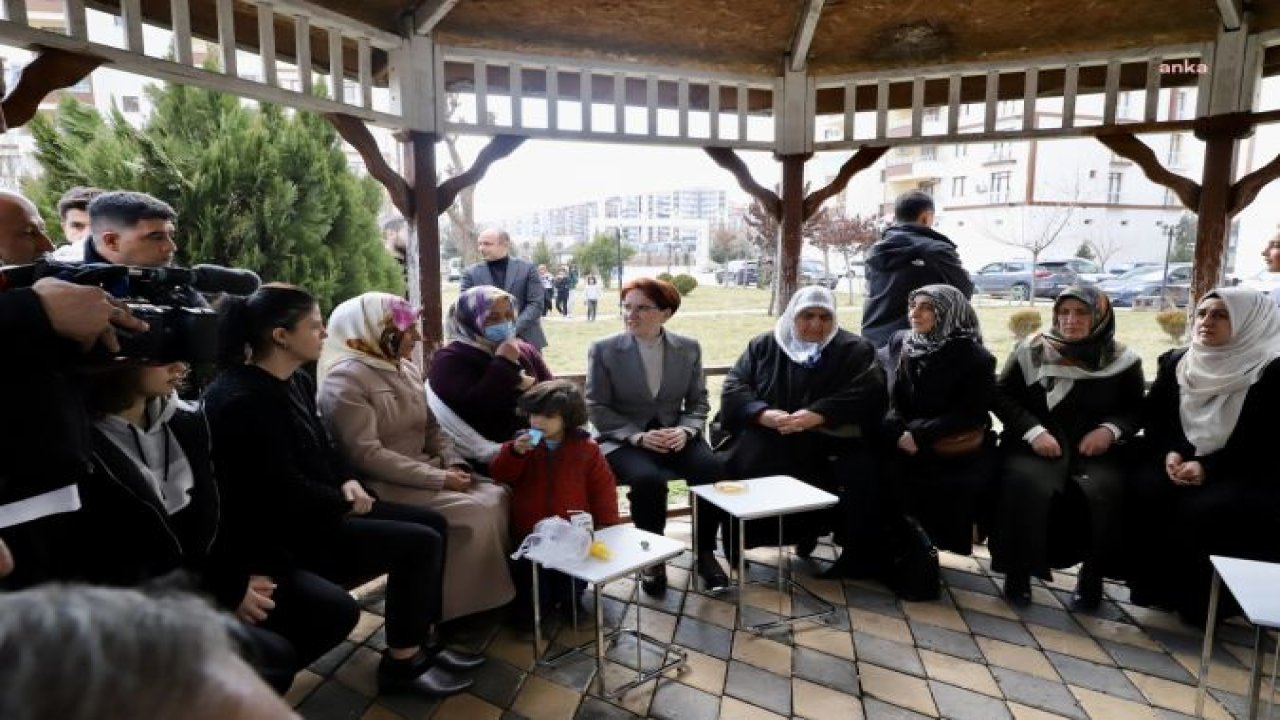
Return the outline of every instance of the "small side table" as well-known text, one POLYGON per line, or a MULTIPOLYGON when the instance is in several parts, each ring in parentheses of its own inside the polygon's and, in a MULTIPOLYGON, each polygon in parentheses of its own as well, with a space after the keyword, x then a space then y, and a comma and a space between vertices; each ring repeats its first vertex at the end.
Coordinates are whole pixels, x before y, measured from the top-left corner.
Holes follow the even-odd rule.
MULTIPOLYGON (((836 505, 838 497, 790 476, 779 475, 736 481, 743 489, 737 492, 726 492, 711 484, 690 486, 688 491, 726 511, 736 520, 738 528, 738 565, 736 569, 738 588, 736 628, 759 633, 774 627, 831 614, 836 608, 787 576, 784 570, 783 527, 783 515, 820 509, 836 505), (775 516, 778 524, 778 560, 776 582, 779 595, 779 610, 780 620, 744 625, 744 602, 746 582, 745 523, 749 520, 775 516), (793 598, 797 589, 809 597, 824 610, 798 616, 782 613, 782 592, 793 598)), ((693 542, 694 557, 697 558, 697 502, 692 502, 693 542)))
MULTIPOLYGON (((1221 584, 1225 583, 1240 605, 1248 620, 1255 628, 1255 642, 1250 680, 1248 719, 1255 720, 1258 716, 1263 663, 1265 657, 1263 640, 1266 629, 1280 629, 1280 564, 1217 556, 1210 557, 1214 569, 1196 699, 1196 717, 1203 717, 1203 709, 1216 625, 1221 584)), ((1271 686, 1268 705, 1270 706, 1276 689, 1276 664, 1273 663, 1271 686)), ((1280 662, 1280 651, 1276 656, 1280 662)))
POLYGON ((596 638, 548 657, 543 655, 538 573, 541 563, 536 546, 527 555, 533 565, 534 633, 533 639, 535 660, 538 664, 551 665, 574 653, 585 653, 594 644, 600 693, 607 698, 616 697, 635 687, 655 678, 670 669, 684 665, 687 654, 683 649, 645 634, 641 630, 641 610, 637 596, 642 568, 662 563, 681 554, 684 548, 682 542, 626 525, 618 525, 595 531, 595 539, 604 543, 612 553, 609 561, 591 557, 570 566, 550 565, 546 566, 592 585, 594 594, 596 638), (606 633, 604 624, 602 590, 605 585, 628 575, 635 576, 631 602, 637 607, 635 628, 616 628, 606 633), (611 644, 622 635, 630 635, 636 639, 636 678, 608 692, 604 675, 606 643, 611 644), (656 669, 644 671, 642 661, 643 647, 646 643, 662 651, 662 661, 656 669))

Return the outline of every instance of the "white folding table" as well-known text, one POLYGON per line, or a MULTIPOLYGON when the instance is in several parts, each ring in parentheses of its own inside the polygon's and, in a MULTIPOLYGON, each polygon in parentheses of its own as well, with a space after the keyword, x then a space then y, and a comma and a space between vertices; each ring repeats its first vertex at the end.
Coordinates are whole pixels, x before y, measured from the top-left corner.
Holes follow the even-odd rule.
MULTIPOLYGON (((1251 673, 1248 718, 1254 720, 1258 717, 1264 653, 1264 637, 1266 629, 1280 629, 1280 564, 1270 563, 1212 555, 1210 559, 1214 569, 1198 683, 1196 706, 1196 717, 1203 717, 1203 709, 1215 632, 1221 584, 1225 583, 1240 605, 1248 620, 1255 627, 1255 641, 1251 673)), ((1269 707, 1276 688, 1276 663, 1273 663, 1269 707)), ((1276 660, 1280 663, 1280 650, 1276 660)))
POLYGON ((544 657, 542 646, 541 612, 539 600, 539 568, 542 563, 538 547, 531 549, 526 556, 533 564, 534 631, 534 653, 536 662, 545 665, 553 664, 574 653, 584 653, 594 644, 600 695, 611 698, 659 676, 670 669, 684 665, 686 653, 683 649, 644 634, 641 629, 641 611, 637 596, 642 568, 662 563, 681 554, 684 548, 682 542, 626 525, 619 525, 597 530, 594 534, 596 540, 604 543, 611 555, 608 560, 591 557, 570 565, 548 564, 547 567, 593 585, 596 638, 548 657, 544 657), (636 608, 635 628, 619 627, 605 633, 602 590, 605 585, 628 575, 634 576, 631 602, 636 608), (605 682, 605 662, 606 646, 625 634, 634 637, 636 642, 636 678, 608 692, 605 682), (642 651, 646 643, 660 650, 663 655, 658 667, 649 671, 643 670, 642 651))
MULTIPOLYGON (((736 481, 730 487, 741 486, 740 490, 729 492, 715 484, 691 486, 689 491, 723 510, 733 517, 738 527, 738 561, 736 571, 738 587, 736 628, 758 633, 777 626, 825 616, 834 612, 834 606, 813 593, 787 576, 784 570, 783 519, 785 515, 830 507, 838 503, 838 497, 790 476, 777 475, 736 481), (778 559, 776 581, 779 597, 779 620, 744 625, 744 602, 747 579, 745 549, 745 521, 775 516, 778 523, 778 559), (797 589, 812 599, 822 610, 802 615, 792 615, 782 611, 783 592, 793 599, 797 589)), ((693 543, 695 561, 698 553, 697 540, 697 501, 692 503, 693 543)))

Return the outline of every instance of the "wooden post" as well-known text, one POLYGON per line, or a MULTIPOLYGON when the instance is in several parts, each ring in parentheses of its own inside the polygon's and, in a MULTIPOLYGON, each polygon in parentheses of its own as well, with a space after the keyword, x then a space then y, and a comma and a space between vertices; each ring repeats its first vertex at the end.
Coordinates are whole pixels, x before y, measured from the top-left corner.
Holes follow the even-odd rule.
POLYGON ((805 217, 804 166, 810 155, 781 155, 782 169, 781 216, 779 224, 780 235, 775 263, 773 303, 775 313, 783 310, 798 287, 798 265, 803 242, 803 228, 805 217))
POLYGON ((1206 146, 1199 201, 1193 275, 1190 302, 1191 306, 1208 292, 1221 284, 1230 228, 1234 177, 1238 152, 1238 141, 1252 130, 1252 123, 1248 113, 1210 116, 1197 121, 1196 136, 1205 142, 1206 146))
POLYGON ((439 220, 440 209, 437 204, 435 145, 435 134, 408 130, 402 137, 407 181, 411 189, 413 214, 407 218, 411 230, 407 258, 411 302, 422 307, 423 354, 427 359, 443 342, 443 313, 441 291, 439 220))

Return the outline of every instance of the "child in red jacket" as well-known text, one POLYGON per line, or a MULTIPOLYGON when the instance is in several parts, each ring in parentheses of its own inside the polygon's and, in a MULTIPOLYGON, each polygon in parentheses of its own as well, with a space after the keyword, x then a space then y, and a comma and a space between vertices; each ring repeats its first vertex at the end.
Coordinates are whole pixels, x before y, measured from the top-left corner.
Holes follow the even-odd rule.
MULTIPOLYGON (((505 443, 488 468, 493 479, 512 487, 511 527, 513 539, 523 539, 540 519, 555 515, 568 519, 571 510, 591 513, 596 529, 619 523, 615 478, 599 446, 582 427, 587 421, 586 403, 581 391, 570 381, 552 380, 535 385, 519 399, 518 408, 529 417, 530 430, 520 432, 514 440, 505 443)), ((541 605, 548 610, 557 605, 568 609, 576 600, 583 586, 560 573, 543 568, 539 577, 541 605)), ((517 588, 516 608, 528 618, 531 613, 531 563, 522 557, 511 569, 517 588)))

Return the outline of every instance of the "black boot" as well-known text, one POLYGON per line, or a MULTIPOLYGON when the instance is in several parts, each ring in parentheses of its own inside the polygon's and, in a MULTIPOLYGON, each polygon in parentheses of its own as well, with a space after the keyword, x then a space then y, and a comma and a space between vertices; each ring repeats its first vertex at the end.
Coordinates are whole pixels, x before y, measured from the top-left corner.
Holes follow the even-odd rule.
POLYGON ((1017 607, 1027 607, 1031 602, 1030 574, 1010 572, 1006 576, 1003 588, 1003 594, 1008 601, 1017 607))
POLYGON ((1079 573, 1076 587, 1072 595, 1069 609, 1079 612, 1091 612, 1098 609, 1101 603, 1103 587, 1103 576, 1092 569, 1089 563, 1085 563, 1081 568, 1079 573))
POLYGON ((413 693, 429 697, 442 697, 457 694, 466 690, 473 684, 472 680, 456 676, 442 667, 432 667, 432 658, 420 651, 414 658, 399 660, 384 655, 376 672, 379 694, 413 693))
POLYGON ((806 536, 798 541, 795 546, 795 552, 798 557, 805 559, 809 559, 816 548, 819 539, 815 536, 810 537, 806 536))
POLYGON ((665 566, 660 564, 648 567, 642 570, 641 587, 644 592, 650 595, 660 595, 665 593, 668 583, 665 566))
POLYGON ((704 584, 704 589, 709 592, 724 591, 729 585, 729 580, 712 551, 708 550, 703 550, 698 553, 696 564, 696 569, 704 584))

